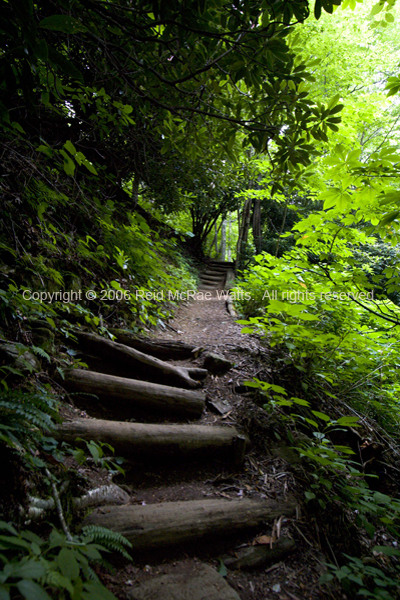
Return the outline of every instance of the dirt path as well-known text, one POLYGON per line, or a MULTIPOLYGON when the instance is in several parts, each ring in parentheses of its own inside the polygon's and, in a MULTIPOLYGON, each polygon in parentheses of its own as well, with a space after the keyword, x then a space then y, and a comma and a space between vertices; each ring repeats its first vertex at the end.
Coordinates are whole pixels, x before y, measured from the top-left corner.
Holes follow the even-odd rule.
MULTIPOLYGON (((253 446, 241 467, 230 466, 218 459, 184 462, 179 461, 172 467, 159 464, 155 467, 137 468, 128 472, 126 483, 132 496, 132 503, 141 505, 165 502, 211 498, 239 499, 243 498, 284 500, 290 495, 299 494, 290 465, 275 448, 277 444, 263 410, 254 404, 242 382, 255 376, 262 378, 266 368, 265 364, 268 351, 255 336, 241 335, 241 328, 227 312, 224 301, 214 291, 212 299, 205 300, 197 299, 181 306, 167 328, 157 336, 167 340, 181 340, 220 354, 232 361, 233 367, 224 375, 207 377, 203 388, 210 400, 219 402, 225 412, 221 414, 208 404, 199 423, 233 425, 247 431, 252 438, 253 446)), ((135 562, 105 579, 110 587, 121 600, 133 598, 132 589, 161 575, 178 573, 189 578, 202 562, 220 570, 227 582, 242 600, 276 600, 323 599, 318 581, 324 559, 299 532, 302 526, 301 520, 282 518, 271 524, 262 526, 252 533, 219 538, 187 544, 183 548, 154 550, 135 557, 135 562), (227 570, 223 563, 260 540, 264 544, 272 538, 279 537, 297 545, 295 551, 282 559, 278 557, 253 570, 227 570)), ((200 365, 204 361, 201 356, 192 363, 200 365)), ((165 599, 151 594, 147 597, 152 600, 165 599)), ((175 364, 188 364, 187 360, 175 364)))

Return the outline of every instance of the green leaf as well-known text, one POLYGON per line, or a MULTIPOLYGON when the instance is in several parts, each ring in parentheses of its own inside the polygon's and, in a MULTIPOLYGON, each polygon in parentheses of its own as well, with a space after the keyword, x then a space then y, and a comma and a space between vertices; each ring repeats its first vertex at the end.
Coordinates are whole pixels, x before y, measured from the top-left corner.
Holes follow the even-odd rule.
POLYGON ((49 30, 54 31, 60 31, 64 33, 73 34, 80 32, 88 31, 87 29, 81 22, 74 18, 67 15, 54 15, 44 19, 39 23, 39 27, 49 30))
POLYGON ((17 577, 23 579, 39 579, 45 575, 45 570, 42 564, 32 559, 23 564, 10 564, 11 567, 13 567, 12 573, 11 573, 13 577, 17 577))
POLYGON ((61 571, 64 576, 73 581, 79 576, 80 569, 74 551, 67 548, 62 548, 57 558, 57 562, 61 571))
POLYGON ((95 463, 97 463, 100 458, 102 454, 101 449, 96 443, 92 442, 88 443, 90 444, 87 444, 88 449, 90 452, 95 463))
POLYGON ((51 600, 51 597, 47 593, 40 585, 35 582, 31 580, 23 580, 18 582, 16 586, 18 590, 25 599, 26 600, 51 600))
POLYGON ((64 157, 63 169, 67 175, 73 176, 75 171, 75 165, 73 161, 70 157, 64 150, 60 150, 60 154, 64 157))
POLYGON ((331 420, 329 416, 324 413, 317 411, 311 410, 312 414, 317 417, 326 422, 330 422, 331 420))
POLYGON ((293 401, 293 403, 303 406, 310 406, 310 403, 307 401, 296 397, 292 397, 289 399, 293 401))
POLYGON ((0 600, 10 600, 10 595, 8 590, 5 585, 0 585, 0 600))
POLYGON ((373 16, 374 16, 380 12, 381 12, 384 6, 384 2, 380 0, 377 4, 375 4, 370 13, 371 18, 373 16))
POLYGON ((379 224, 380 227, 387 225, 395 220, 399 217, 400 213, 400 211, 393 211, 389 213, 382 218, 379 224))
POLYGON ((84 583, 84 587, 88 594, 84 593, 82 595, 82 600, 116 600, 116 597, 106 588, 99 582, 90 581, 84 583))
POLYGON ((262 389, 262 384, 261 382, 251 381, 244 381, 243 384, 244 385, 248 387, 262 389))
POLYGON ((345 426, 351 426, 353 427, 358 426, 357 424, 359 420, 359 418, 357 417, 348 417, 344 416, 337 420, 337 424, 345 426))
POLYGON ((93 174, 98 175, 98 173, 96 169, 92 163, 85 158, 82 162, 86 169, 93 174))
POLYGON ((270 16, 269 11, 268 9, 264 11, 264 12, 261 19, 261 23, 262 27, 266 27, 269 25, 270 21, 270 16))
POLYGON ((342 111, 344 107, 344 105, 343 104, 339 104, 337 105, 329 111, 329 114, 332 115, 342 111))
POLYGON ((46 321, 50 324, 52 328, 56 329, 56 325, 54 321, 51 317, 46 317, 46 321))
POLYGON ((71 155, 75 156, 75 155, 77 152, 75 147, 71 141, 69 140, 67 140, 63 146, 71 155))
POLYGON ((227 568, 221 558, 220 561, 220 565, 218 571, 218 572, 222 577, 226 577, 227 575, 227 568))
POLYGON ((400 556, 400 550, 396 548, 387 546, 374 546, 373 548, 373 552, 379 552, 387 556, 400 556))
POLYGON ((36 149, 37 150, 35 151, 42 152, 48 156, 49 157, 51 157, 53 154, 53 150, 48 146, 43 145, 39 145, 36 149))

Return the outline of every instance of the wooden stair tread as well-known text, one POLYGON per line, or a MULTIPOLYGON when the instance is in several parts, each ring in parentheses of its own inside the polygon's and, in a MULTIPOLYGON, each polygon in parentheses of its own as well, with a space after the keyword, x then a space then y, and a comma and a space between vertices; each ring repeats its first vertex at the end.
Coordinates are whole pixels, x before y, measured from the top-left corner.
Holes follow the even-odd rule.
POLYGON ((146 505, 131 505, 103 507, 95 511, 85 519, 84 525, 91 524, 106 527, 123 535, 130 541, 135 549, 155 548, 173 544, 179 544, 212 536, 227 535, 255 527, 281 516, 290 516, 295 513, 296 503, 293 499, 280 500, 254 500, 245 498, 241 500, 233 500, 211 499, 171 502, 146 505))

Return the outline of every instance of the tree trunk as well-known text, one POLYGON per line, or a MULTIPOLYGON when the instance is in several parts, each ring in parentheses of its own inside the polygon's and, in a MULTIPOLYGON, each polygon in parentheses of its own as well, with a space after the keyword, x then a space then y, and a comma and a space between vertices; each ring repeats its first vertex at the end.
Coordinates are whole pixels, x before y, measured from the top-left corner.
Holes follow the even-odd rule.
POLYGON ((230 213, 229 212, 228 221, 228 231, 227 250, 227 260, 229 263, 232 259, 231 245, 232 235, 232 218, 230 213))
POLYGON ((138 350, 149 355, 165 360, 175 360, 196 358, 196 351, 201 350, 197 347, 180 341, 170 341, 154 339, 144 339, 135 337, 134 335, 123 329, 110 329, 111 333, 116 336, 117 342, 138 350))
POLYGON ((188 418, 199 418, 203 411, 206 397, 200 392, 174 388, 163 385, 129 379, 88 371, 73 369, 65 373, 64 386, 71 392, 95 395, 105 403, 109 403, 114 407, 122 402, 125 410, 127 404, 133 407, 151 412, 157 411, 184 415, 188 418))
MULTIPOLYGON (((174 385, 190 389, 198 388, 201 384, 196 380, 191 378, 190 369, 175 366, 143 353, 138 350, 110 340, 85 332, 76 332, 80 347, 85 351, 89 353, 93 353, 99 359, 93 363, 96 369, 100 366, 99 371, 135 379, 140 378, 149 378, 154 379, 167 385, 174 385)), ((201 379, 207 373, 199 373, 201 379)), ((197 369, 192 369, 191 372, 196 373, 197 369)), ((88 357, 88 362, 90 365, 90 357, 88 357)))
POLYGON ((247 199, 244 204, 243 209, 241 215, 238 216, 239 220, 239 234, 237 246, 237 254, 236 263, 239 268, 243 267, 244 257, 244 252, 246 248, 248 238, 248 234, 250 223, 252 199, 247 199))
POLYGON ((219 250, 219 260, 224 261, 225 261, 226 253, 226 222, 225 218, 222 222, 221 229, 221 242, 219 250))
POLYGON ((235 500, 208 499, 204 500, 184 501, 145 505, 129 505, 97 510, 84 520, 84 525, 92 524, 108 528, 124 535, 132 544, 135 549, 155 548, 210 537, 218 538, 222 535, 229 535, 237 531, 249 529, 263 524, 266 520, 270 521, 282 515, 290 516, 294 513, 296 503, 292 500, 253 500, 249 499, 235 500))
POLYGON ((254 242, 257 254, 261 253, 262 249, 262 241, 261 218, 261 200, 257 198, 254 200, 253 217, 252 226, 254 242))
MULTIPOLYGON (((161 460, 165 458, 174 458, 189 455, 217 454, 230 457, 236 464, 241 445, 237 439, 244 437, 233 427, 200 425, 194 424, 149 424, 120 422, 95 419, 78 419, 58 426, 56 434, 57 438, 71 444, 75 443, 75 439, 78 437, 88 441, 92 440, 109 443, 115 450, 117 454, 128 456, 141 461, 145 457, 161 460)), ((245 449, 249 447, 249 441, 245 436, 245 449)))

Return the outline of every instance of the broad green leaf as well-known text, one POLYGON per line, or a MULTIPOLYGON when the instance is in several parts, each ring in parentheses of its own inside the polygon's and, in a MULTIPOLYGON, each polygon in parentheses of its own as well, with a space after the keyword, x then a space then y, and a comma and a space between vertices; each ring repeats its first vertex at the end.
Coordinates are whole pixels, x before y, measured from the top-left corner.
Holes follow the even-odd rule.
POLYGON ((310 403, 307 401, 299 398, 293 397, 292 397, 289 399, 293 401, 293 403, 303 406, 310 406, 310 403))
POLYGON ((400 550, 396 548, 388 546, 374 546, 373 548, 373 552, 379 552, 386 555, 387 556, 400 556, 400 550))
POLYGON ((389 213, 382 218, 379 224, 380 227, 387 225, 395 220, 399 217, 400 213, 400 211, 393 211, 389 213))
POLYGON ((227 568, 221 558, 220 561, 220 565, 218 571, 218 572, 222 577, 226 577, 228 573, 227 568))
POLYGON ((43 588, 37 583, 31 580, 21 580, 15 585, 25 600, 51 600, 51 598, 43 588))
POLYGON ((346 416, 342 417, 337 420, 337 424, 345 426, 350 426, 355 427, 353 426, 358 426, 357 424, 359 420, 359 418, 357 417, 349 417, 346 416))
POLYGON ((371 17, 376 15, 380 12, 381 12, 384 7, 384 2, 380 0, 380 1, 375 4, 370 13, 370 15, 371 17))
POLYGON ((80 569, 74 551, 67 548, 62 548, 57 557, 57 562, 60 569, 63 575, 72 581, 75 581, 79 575, 80 569))
POLYGON ((75 147, 71 141, 69 140, 67 140, 64 145, 63 147, 72 155, 74 156, 77 152, 75 147))
POLYGON ((8 590, 6 586, 0 584, 0 600, 10 600, 10 595, 8 590))
POLYGON ((36 151, 41 152, 45 154, 49 157, 52 157, 53 153, 53 150, 48 146, 43 145, 39 145, 36 149, 36 151))
POLYGON ((93 174, 97 175, 98 173, 96 169, 92 163, 86 159, 82 161, 87 170, 93 174))
POLYGON ((23 579, 39 579, 45 575, 45 570, 42 564, 32 559, 22 564, 18 563, 14 565, 13 563, 8 563, 12 568, 12 576, 17 577, 23 579))
POLYGON ((82 600, 116 600, 116 597, 108 589, 104 587, 101 583, 92 581, 84 582, 84 588, 85 592, 82 593, 82 600))
POLYGON ((324 421, 329 422, 331 421, 330 417, 324 413, 317 411, 311 410, 312 414, 317 417, 324 421))

